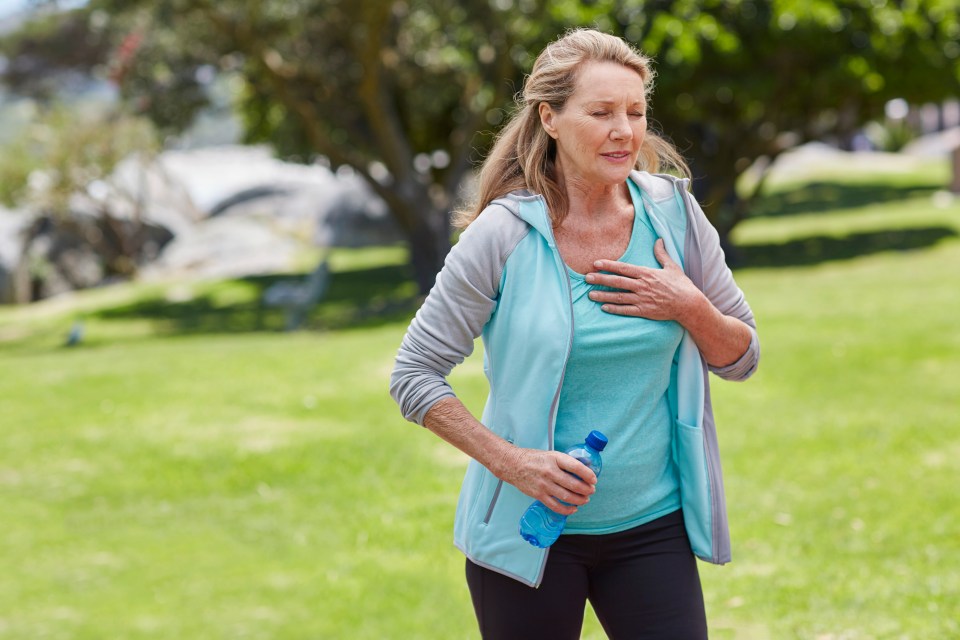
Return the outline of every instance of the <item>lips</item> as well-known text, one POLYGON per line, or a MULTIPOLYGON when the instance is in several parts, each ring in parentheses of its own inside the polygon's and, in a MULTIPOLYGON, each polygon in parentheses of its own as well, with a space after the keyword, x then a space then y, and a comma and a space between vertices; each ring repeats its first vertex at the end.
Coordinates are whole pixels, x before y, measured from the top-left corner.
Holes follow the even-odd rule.
POLYGON ((608 158, 616 160, 620 160, 625 159, 630 157, 630 151, 613 151, 609 152, 601 153, 602 156, 608 158))

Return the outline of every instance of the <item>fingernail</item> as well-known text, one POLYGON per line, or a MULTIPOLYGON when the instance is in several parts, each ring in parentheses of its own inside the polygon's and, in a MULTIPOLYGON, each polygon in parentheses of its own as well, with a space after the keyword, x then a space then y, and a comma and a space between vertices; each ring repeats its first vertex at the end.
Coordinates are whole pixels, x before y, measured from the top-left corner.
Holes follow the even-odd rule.
POLYGON ((595 261, 594 264, 594 266, 598 268, 601 266, 602 266, 602 261, 595 261))
POLYGON ((593 283, 596 277, 592 274, 588 274, 585 276, 585 280, 589 283, 593 283))

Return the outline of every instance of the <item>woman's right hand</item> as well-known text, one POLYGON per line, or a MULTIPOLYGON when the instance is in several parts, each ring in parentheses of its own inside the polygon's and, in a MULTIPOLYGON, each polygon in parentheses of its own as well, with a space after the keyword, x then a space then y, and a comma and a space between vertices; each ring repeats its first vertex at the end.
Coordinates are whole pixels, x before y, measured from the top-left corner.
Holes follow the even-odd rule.
POLYGON ((472 416, 459 399, 448 397, 435 402, 424 418, 424 425, 439 436, 482 464, 497 477, 514 486, 525 494, 539 500, 552 510, 563 515, 571 515, 594 494, 597 477, 591 469, 570 455, 561 452, 517 447, 491 431, 472 416))
POLYGON ((597 477, 591 469, 570 455, 560 452, 516 447, 504 460, 498 476, 527 495, 539 500, 552 510, 563 515, 571 515, 576 512, 577 507, 587 503, 590 497, 595 491, 597 477))

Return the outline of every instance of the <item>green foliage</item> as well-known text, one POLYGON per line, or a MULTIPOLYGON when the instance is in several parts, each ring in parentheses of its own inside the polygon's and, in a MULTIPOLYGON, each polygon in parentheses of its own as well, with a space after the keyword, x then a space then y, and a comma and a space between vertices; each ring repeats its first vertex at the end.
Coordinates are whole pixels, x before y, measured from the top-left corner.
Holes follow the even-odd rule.
POLYGON ((25 138, 20 137, 7 145, 0 155, 0 203, 11 208, 17 207, 23 197, 30 175, 42 167, 40 156, 32 151, 25 138))
POLYGON ((19 237, 10 239, 20 244, 28 278, 18 277, 10 299, 24 303, 49 294, 49 280, 61 278, 78 288, 95 285, 104 276, 129 277, 135 274, 152 239, 144 232, 142 196, 115 179, 114 170, 124 161, 141 163, 140 171, 158 147, 155 128, 147 118, 126 115, 121 112, 101 114, 56 103, 41 112, 22 133, 0 150, 0 200, 9 206, 27 210, 30 219, 19 237), (98 274, 80 273, 62 256, 77 250, 95 255, 98 274))
POLYGON ((124 35, 111 59, 110 77, 119 85, 121 95, 138 113, 150 119, 162 133, 176 134, 189 127, 200 110, 210 104, 205 78, 212 76, 214 68, 206 64, 209 51, 204 45, 203 33, 194 25, 186 24, 178 31, 148 29, 138 23, 143 21, 138 15, 133 26, 124 35))
POLYGON ((71 198, 81 193, 86 194, 95 183, 109 179, 117 164, 132 154, 149 155, 157 150, 158 143, 153 125, 145 118, 125 115, 117 112, 103 116, 56 104, 42 110, 21 135, 0 152, 0 196, 8 206, 28 205, 60 216, 69 212, 71 198))
POLYGON ((63 88, 62 84, 75 84, 78 76, 86 76, 110 55, 110 42, 100 23, 82 10, 47 13, 27 22, 19 29, 0 36, 0 52, 8 59, 2 74, 3 82, 17 93, 45 101, 56 99, 63 88))
POLYGON ((334 167, 346 165, 357 171, 386 202, 410 241, 412 262, 421 292, 428 290, 449 246, 449 212, 477 145, 476 134, 494 120, 513 83, 519 85, 520 73, 512 57, 523 51, 531 30, 540 26, 538 10, 544 2, 504 3, 502 9, 486 2, 456 3, 444 0, 331 2, 320 0, 302 2, 229 0, 222 2, 123 2, 94 0, 89 10, 108 15, 114 34, 138 41, 120 79, 123 93, 135 104, 167 103, 172 110, 185 101, 182 116, 165 118, 164 123, 186 123, 198 103, 192 97, 193 81, 208 68, 235 73, 244 80, 238 103, 248 142, 268 141, 285 157, 310 162, 321 156, 334 167), (164 93, 156 90, 165 77, 164 93))
POLYGON ((869 123, 865 128, 865 133, 877 149, 889 152, 899 152, 909 143, 918 137, 914 127, 904 118, 883 123, 875 122, 869 123))
POLYGON ((954 0, 929 0, 901 5, 867 0, 758 2, 743 0, 625 2, 615 10, 618 30, 658 60, 658 84, 652 103, 651 119, 689 155, 699 184, 694 185, 708 213, 724 235, 748 214, 750 195, 738 199, 735 187, 740 175, 759 158, 772 158, 801 141, 831 139, 843 145, 861 125, 882 115, 887 99, 906 96, 913 103, 942 100, 960 92, 959 4, 954 0))
POLYGON ((660 78, 652 103, 652 121, 692 160, 697 194, 724 237, 747 214, 751 198, 737 193, 738 178, 759 158, 771 158, 800 141, 829 138, 842 144, 863 124, 878 116, 888 98, 907 97, 912 101, 937 101, 960 93, 960 3, 956 0, 916 0, 902 4, 869 0, 596 0, 592 2, 528 0, 358 0, 352 1, 212 0, 92 0, 82 13, 95 42, 110 44, 102 63, 130 103, 168 132, 184 128, 205 102, 204 82, 214 70, 243 78, 238 102, 248 142, 270 141, 283 156, 311 161, 322 155, 334 166, 350 165, 385 199, 408 238, 420 290, 426 292, 449 244, 448 215, 471 164, 485 151, 538 51, 567 28, 590 24, 625 37, 656 58, 660 78))

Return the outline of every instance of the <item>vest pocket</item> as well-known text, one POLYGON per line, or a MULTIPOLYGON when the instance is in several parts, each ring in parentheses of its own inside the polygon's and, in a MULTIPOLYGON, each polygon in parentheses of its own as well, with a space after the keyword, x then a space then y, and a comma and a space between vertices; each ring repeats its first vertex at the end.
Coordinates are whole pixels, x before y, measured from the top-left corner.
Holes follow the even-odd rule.
POLYGON ((712 507, 702 429, 679 421, 676 421, 676 438, 675 461, 679 472, 681 501, 686 531, 694 553, 701 558, 708 559, 713 557, 712 538, 712 507))
POLYGON ((503 480, 499 478, 495 488, 493 494, 481 523, 483 525, 488 525, 492 517, 494 509, 499 499, 503 485, 503 480))

